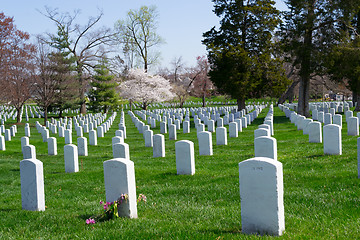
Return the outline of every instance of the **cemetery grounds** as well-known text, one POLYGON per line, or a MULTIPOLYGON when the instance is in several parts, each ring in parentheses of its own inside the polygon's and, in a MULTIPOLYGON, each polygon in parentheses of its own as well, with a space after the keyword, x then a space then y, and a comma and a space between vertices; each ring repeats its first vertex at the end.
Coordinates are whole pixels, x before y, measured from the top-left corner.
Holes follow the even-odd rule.
MULTIPOLYGON (((65 140, 50 132, 50 137, 57 137, 58 149, 58 156, 48 156, 47 147, 35 127, 35 121, 44 119, 30 119, 31 132, 30 143, 36 147, 37 159, 43 162, 44 170, 45 198, 46 211, 40 212, 24 211, 21 207, 21 193, 19 163, 23 158, 20 147, 20 139, 24 134, 24 122, 17 125, 18 131, 11 141, 6 143, 6 151, 0 152, 0 183, 1 187, 0 216, 0 239, 239 239, 274 238, 269 236, 245 235, 241 233, 241 213, 239 189, 239 174, 238 163, 254 156, 254 131, 263 121, 269 108, 265 108, 257 118, 235 138, 228 138, 228 146, 216 146, 215 132, 212 134, 213 142, 213 156, 199 156, 196 131, 191 117, 191 133, 185 134, 178 130, 177 140, 189 140, 194 142, 195 150, 195 176, 176 175, 175 148, 175 140, 168 140, 168 132, 165 136, 166 158, 153 158, 152 148, 145 148, 143 137, 137 130, 126 112, 125 116, 127 135, 125 142, 129 144, 130 158, 135 164, 136 189, 137 195, 141 193, 147 196, 147 203, 138 203, 138 219, 121 218, 89 225, 84 222, 87 218, 102 212, 102 206, 98 203, 105 200, 103 162, 112 158, 111 138, 115 135, 122 114, 118 114, 110 130, 106 133, 104 138, 98 138, 98 146, 88 146, 89 156, 79 156, 79 173, 65 173, 63 149, 65 140)), ((338 156, 323 155, 323 143, 308 143, 308 135, 303 135, 278 108, 274 106, 274 136, 277 140, 278 160, 283 164, 284 182, 285 234, 275 239, 360 239, 360 181, 357 177, 357 136, 347 136, 347 127, 343 116, 342 141, 342 155, 338 156)), ((16 122, 9 120, 5 124, 8 129, 16 122)), ((159 122, 153 133, 160 133, 159 122)), ((73 142, 76 143, 76 131, 73 131, 73 142)))

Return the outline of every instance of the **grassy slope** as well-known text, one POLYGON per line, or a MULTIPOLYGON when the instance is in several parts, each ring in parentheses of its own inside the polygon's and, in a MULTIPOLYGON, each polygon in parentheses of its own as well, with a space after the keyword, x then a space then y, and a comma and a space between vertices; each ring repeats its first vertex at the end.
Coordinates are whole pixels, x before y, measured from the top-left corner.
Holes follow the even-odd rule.
MULTIPOLYGON (((24 135, 24 126, 19 124, 17 136, 10 142, 6 143, 7 150, 0 153, 0 184, 1 188, 0 215, 1 220, 0 239, 72 239, 76 238, 89 239, 213 239, 236 239, 259 238, 241 234, 241 216, 238 176, 238 163, 254 156, 253 132, 262 121, 268 109, 265 109, 258 119, 240 134, 238 138, 228 138, 228 146, 216 146, 215 134, 213 134, 214 156, 199 156, 195 130, 188 134, 178 133, 178 140, 192 140, 195 145, 196 174, 192 176, 177 176, 175 161, 175 141, 169 141, 166 133, 166 158, 152 158, 152 148, 145 148, 143 138, 136 130, 130 119, 126 114, 126 123, 128 135, 126 141, 130 147, 130 157, 135 163, 137 194, 142 193, 148 197, 148 203, 138 205, 138 219, 121 219, 89 225, 85 225, 85 219, 101 211, 100 200, 105 200, 102 162, 112 158, 111 140, 119 122, 118 116, 111 129, 103 139, 98 139, 98 146, 89 146, 89 157, 79 157, 80 173, 65 174, 63 155, 64 138, 58 138, 58 156, 47 156, 47 144, 42 142, 40 134, 33 127, 30 143, 36 146, 37 158, 43 162, 45 179, 45 199, 47 208, 45 212, 33 212, 21 210, 21 200, 19 162, 22 158, 20 151, 20 137, 24 135)), ((356 137, 347 136, 345 124, 343 130, 343 156, 324 156, 322 144, 308 143, 308 139, 276 108, 274 120, 275 137, 278 144, 278 160, 283 163, 284 173, 284 192, 286 232, 282 238, 287 239, 319 239, 342 238, 353 239, 360 236, 359 223, 360 210, 359 205, 360 195, 356 156, 356 137)), ((154 134, 159 133, 159 126, 154 130, 154 134)))

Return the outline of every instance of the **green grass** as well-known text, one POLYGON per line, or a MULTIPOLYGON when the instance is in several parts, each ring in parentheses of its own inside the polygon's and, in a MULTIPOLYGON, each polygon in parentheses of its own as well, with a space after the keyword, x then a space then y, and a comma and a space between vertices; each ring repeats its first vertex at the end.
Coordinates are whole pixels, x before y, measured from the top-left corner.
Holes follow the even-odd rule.
MULTIPOLYGON (((65 173, 63 154, 64 138, 58 138, 58 156, 47 156, 47 144, 43 143, 40 135, 35 128, 34 120, 31 120, 31 131, 30 144, 35 145, 38 159, 44 164, 46 212, 25 211, 21 209, 21 197, 19 163, 22 159, 20 148, 20 139, 24 134, 24 123, 18 125, 18 132, 11 142, 6 142, 6 151, 0 152, 0 220, 0 239, 186 239, 256 239, 260 236, 249 236, 241 233, 241 211, 239 191, 238 163, 254 156, 253 132, 263 121, 268 109, 264 109, 258 118, 236 138, 228 138, 228 146, 216 146, 215 134, 213 134, 213 156, 199 156, 196 134, 192 124, 191 134, 177 133, 178 140, 189 140, 194 141, 196 172, 193 176, 176 176, 175 141, 169 141, 166 133, 166 158, 152 158, 152 148, 145 148, 142 136, 138 132, 126 113, 127 139, 124 141, 130 145, 130 158, 135 164, 137 194, 142 193, 147 196, 148 202, 138 204, 138 219, 121 218, 92 225, 85 225, 86 218, 101 212, 100 200, 105 200, 105 194, 103 174, 103 162, 112 158, 111 140, 119 122, 119 114, 110 130, 103 139, 98 139, 98 146, 89 146, 89 157, 79 157, 80 172, 76 173, 65 173)), ((347 136, 346 123, 342 127, 343 156, 323 156, 323 144, 308 143, 308 136, 297 130, 279 109, 275 107, 274 126, 278 149, 278 160, 283 163, 285 218, 286 233, 279 239, 355 239, 360 237, 360 181, 357 177, 356 142, 357 137, 347 136)), ((160 132, 159 123, 153 134, 160 132)), ((9 128, 13 123, 8 121, 5 128, 9 128)), ((72 142, 76 142, 75 134, 72 142)), ((260 238, 274 238, 267 236, 260 238)))

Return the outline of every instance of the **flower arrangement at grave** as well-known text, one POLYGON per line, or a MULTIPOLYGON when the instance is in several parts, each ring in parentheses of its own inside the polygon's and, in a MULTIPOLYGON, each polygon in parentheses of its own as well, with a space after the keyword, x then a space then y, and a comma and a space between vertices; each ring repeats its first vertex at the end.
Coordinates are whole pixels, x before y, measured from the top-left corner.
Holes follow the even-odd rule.
MULTIPOLYGON (((128 200, 128 194, 121 194, 121 195, 118 200, 117 200, 113 202, 106 202, 100 201, 99 203, 103 208, 103 212, 100 214, 95 216, 89 217, 91 218, 86 219, 86 224, 95 224, 96 222, 100 222, 105 221, 116 218, 119 218, 118 210, 121 204, 126 203, 128 200)), ((137 202, 141 202, 142 200, 145 204, 147 200, 147 199, 145 195, 143 194, 139 194, 139 196, 137 200, 137 202)))

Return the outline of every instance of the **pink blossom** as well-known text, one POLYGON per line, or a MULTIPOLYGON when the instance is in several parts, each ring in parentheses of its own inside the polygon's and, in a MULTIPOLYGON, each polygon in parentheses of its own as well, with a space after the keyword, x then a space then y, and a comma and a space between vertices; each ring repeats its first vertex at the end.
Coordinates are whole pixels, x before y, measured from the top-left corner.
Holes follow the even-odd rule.
POLYGON ((90 219, 86 219, 86 224, 95 224, 95 219, 89 218, 90 219))

